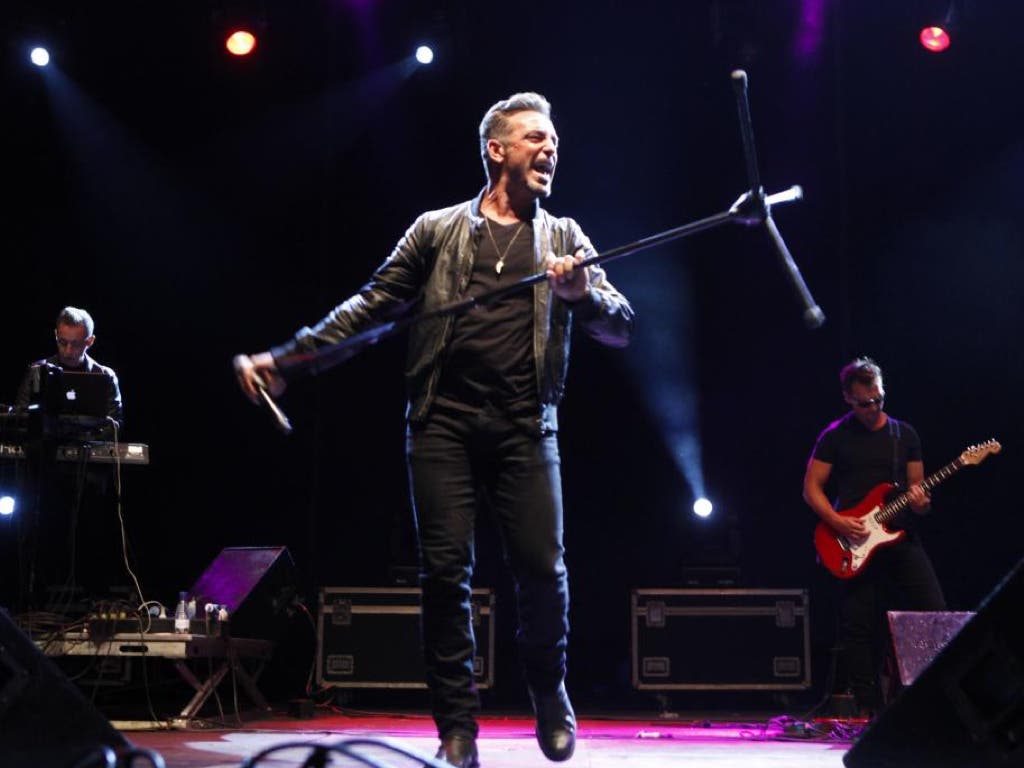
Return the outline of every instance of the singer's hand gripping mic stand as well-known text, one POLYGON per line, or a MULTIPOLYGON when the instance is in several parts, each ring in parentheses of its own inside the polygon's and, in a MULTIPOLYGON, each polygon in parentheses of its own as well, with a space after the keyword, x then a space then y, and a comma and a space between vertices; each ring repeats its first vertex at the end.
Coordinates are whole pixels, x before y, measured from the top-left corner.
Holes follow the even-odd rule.
MULTIPOLYGON (((668 230, 604 252, 583 260, 577 268, 595 265, 644 250, 728 223, 737 223, 749 226, 764 225, 776 249, 787 276, 804 308, 804 321, 809 328, 819 328, 825 321, 824 314, 811 295, 796 264, 771 216, 771 206, 802 199, 802 191, 799 185, 767 197, 760 183, 747 95, 747 74, 740 69, 731 74, 736 97, 750 189, 739 197, 727 211, 668 230)), ((363 349, 422 321, 463 313, 475 307, 484 305, 547 279, 546 273, 532 275, 500 288, 444 306, 430 312, 385 323, 349 337, 337 343, 307 352, 299 352, 277 360, 278 367, 297 373, 317 374, 345 361, 363 349)), ((260 392, 276 417, 283 414, 264 389, 260 392)))

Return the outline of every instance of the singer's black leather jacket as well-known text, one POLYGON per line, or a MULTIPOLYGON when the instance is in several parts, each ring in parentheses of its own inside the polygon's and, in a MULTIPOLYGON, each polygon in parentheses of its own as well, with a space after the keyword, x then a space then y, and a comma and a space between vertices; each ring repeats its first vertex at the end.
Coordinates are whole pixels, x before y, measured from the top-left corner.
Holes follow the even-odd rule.
MULTIPOLYGON (((323 358, 306 353, 417 312, 427 313, 462 299, 469 283, 477 247, 485 229, 479 207, 482 193, 472 200, 419 216, 381 266, 357 293, 333 309, 314 328, 301 328, 292 340, 270 351, 285 379, 322 369, 323 358)), ((621 347, 628 343, 633 327, 633 312, 626 298, 608 281, 601 267, 591 266, 589 295, 571 304, 553 295, 547 280, 534 283, 534 352, 540 409, 537 424, 542 432, 557 431, 557 406, 563 395, 568 362, 571 324, 574 318, 591 337, 608 346, 621 347)), ((453 315, 413 323, 409 331, 406 377, 409 399, 407 417, 413 423, 425 419, 434 400, 440 373, 441 352, 451 335, 453 315)), ((536 204, 533 223, 536 274, 544 271, 546 255, 563 256, 584 248, 586 258, 596 255, 592 245, 574 219, 553 217, 536 204)))

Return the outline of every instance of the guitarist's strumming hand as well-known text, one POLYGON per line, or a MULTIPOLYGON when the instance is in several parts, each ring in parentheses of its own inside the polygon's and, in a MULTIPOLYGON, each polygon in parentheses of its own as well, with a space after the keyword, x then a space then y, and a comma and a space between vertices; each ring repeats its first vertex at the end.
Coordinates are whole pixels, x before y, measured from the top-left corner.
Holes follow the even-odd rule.
POLYGON ((856 541, 866 538, 870 533, 865 522, 861 517, 845 516, 837 513, 830 519, 829 524, 836 533, 856 541))

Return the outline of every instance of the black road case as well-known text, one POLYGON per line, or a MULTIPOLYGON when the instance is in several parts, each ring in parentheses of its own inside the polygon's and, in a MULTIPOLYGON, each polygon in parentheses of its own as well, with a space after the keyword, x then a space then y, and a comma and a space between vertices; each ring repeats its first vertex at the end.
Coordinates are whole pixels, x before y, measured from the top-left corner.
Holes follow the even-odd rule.
POLYGON ((798 690, 811 686, 808 596, 806 589, 637 589, 632 591, 632 683, 637 690, 798 690))
MULTIPOLYGON (((408 587, 380 588, 327 587, 321 590, 319 598, 316 682, 323 686, 345 688, 425 688, 420 635, 421 589, 408 587)), ((472 595, 473 628, 477 646, 474 669, 477 688, 490 688, 494 681, 494 594, 490 589, 474 589, 472 595)))

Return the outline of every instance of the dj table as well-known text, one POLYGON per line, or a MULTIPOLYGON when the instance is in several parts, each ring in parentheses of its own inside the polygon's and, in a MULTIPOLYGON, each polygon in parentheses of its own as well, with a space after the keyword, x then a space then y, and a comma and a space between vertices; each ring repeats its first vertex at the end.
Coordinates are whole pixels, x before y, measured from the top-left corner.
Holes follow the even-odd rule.
POLYGON ((180 677, 193 688, 195 693, 177 717, 170 721, 171 727, 187 727, 227 674, 231 672, 254 704, 262 710, 270 710, 269 705, 255 684, 274 647, 269 640, 193 634, 125 632, 95 639, 82 632, 65 632, 34 641, 42 652, 51 657, 67 656, 164 658, 172 661, 180 677), (211 659, 217 662, 206 680, 201 680, 186 662, 192 659, 211 659), (242 660, 251 660, 257 663, 255 672, 250 675, 242 660))

